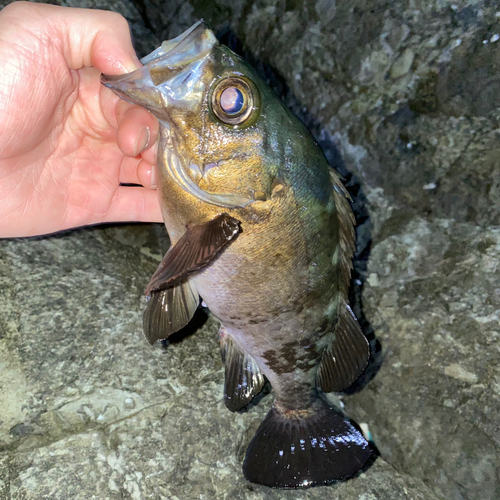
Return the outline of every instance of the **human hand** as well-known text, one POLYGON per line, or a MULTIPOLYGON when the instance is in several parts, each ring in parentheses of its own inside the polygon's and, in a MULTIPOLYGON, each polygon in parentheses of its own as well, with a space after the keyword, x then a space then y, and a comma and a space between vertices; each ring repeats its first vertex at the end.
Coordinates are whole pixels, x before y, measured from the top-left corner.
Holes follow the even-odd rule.
POLYGON ((100 73, 119 74, 132 71, 140 66, 133 49, 127 21, 118 14, 105 11, 70 8, 24 2, 16 2, 5 7, 0 13, 0 237, 27 236, 50 233, 69 228, 105 222, 162 220, 156 190, 147 188, 155 187, 154 169, 158 123, 147 111, 124 102, 100 84, 100 73), (140 184, 147 187, 123 186, 119 183, 140 184))

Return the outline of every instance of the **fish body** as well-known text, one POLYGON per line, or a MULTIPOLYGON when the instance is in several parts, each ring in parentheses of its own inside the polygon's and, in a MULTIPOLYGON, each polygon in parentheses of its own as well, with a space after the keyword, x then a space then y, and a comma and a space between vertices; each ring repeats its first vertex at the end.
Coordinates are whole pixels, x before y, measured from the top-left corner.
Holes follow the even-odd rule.
POLYGON ((143 60, 145 66, 134 73, 117 77, 103 77, 103 82, 128 101, 147 107, 160 121, 157 181, 164 222, 173 244, 148 285, 149 302, 144 315, 145 334, 150 342, 166 337, 186 324, 198 306, 200 296, 222 323, 220 334, 222 356, 225 366, 225 403, 234 412, 249 403, 268 378, 276 400, 249 447, 243 469, 248 480, 274 487, 298 487, 320 484, 354 475, 370 457, 369 446, 357 429, 326 404, 317 391, 344 390, 364 371, 369 355, 368 344, 348 306, 347 298, 354 242, 353 217, 340 177, 331 169, 306 127, 298 120, 246 62, 218 42, 210 31, 200 22, 181 36, 165 44, 143 60))

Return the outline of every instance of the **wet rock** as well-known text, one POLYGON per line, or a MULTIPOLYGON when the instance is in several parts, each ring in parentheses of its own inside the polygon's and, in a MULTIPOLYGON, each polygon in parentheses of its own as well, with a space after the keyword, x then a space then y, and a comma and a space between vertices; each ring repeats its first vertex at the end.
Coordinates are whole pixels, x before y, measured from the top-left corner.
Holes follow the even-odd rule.
MULTIPOLYGON (((241 465, 247 445, 271 404, 272 396, 267 393, 258 404, 238 413, 229 413, 223 402, 223 371, 217 338, 218 322, 212 317, 197 317, 202 327, 174 338, 168 346, 149 347, 142 334, 141 315, 144 288, 162 250, 158 245, 156 226, 121 228, 88 229, 48 238, 0 242, 0 263, 2 316, 0 346, 0 364, 2 371, 0 382, 0 498, 50 498, 55 500, 99 498, 194 498, 279 499, 290 498, 290 493, 251 485, 242 476, 241 465)), ((350 481, 304 491, 300 498, 367 499, 438 499, 420 480, 399 472, 380 458, 369 470, 350 481)))
MULTIPOLYGON (((351 2, 217 1, 77 3, 121 11, 131 23, 140 56, 163 40, 177 35, 202 16, 222 38, 250 58, 315 133, 329 160, 346 176, 359 222, 355 304, 376 353, 365 388, 343 398, 347 413, 368 426, 381 456, 369 470, 346 483, 304 491, 300 498, 415 499, 493 500, 500 497, 499 401, 500 397, 500 270, 500 219, 499 8, 493 1, 388 2, 356 0, 351 2)), ((296 494, 250 486, 242 479, 240 466, 248 442, 271 402, 270 394, 243 413, 231 414, 222 404, 222 369, 216 340, 217 322, 211 317, 195 334, 165 348, 146 346, 141 333, 142 291, 168 241, 158 245, 158 228, 116 228, 81 231, 39 240, 1 242, 0 253, 0 498, 92 498, 201 498, 282 499, 296 494)))
POLYGON ((407 48, 403 53, 392 65, 390 70, 390 74, 391 78, 398 78, 407 74, 409 71, 413 62, 415 55, 411 48, 407 48))
POLYGON ((427 220, 417 217, 407 221, 395 214, 396 220, 388 221, 389 232, 385 233, 383 226, 371 253, 364 296, 366 307, 365 312, 384 348, 384 360, 378 373, 365 390, 355 395, 356 416, 358 420, 367 421, 382 455, 399 470, 407 470, 431 486, 439 497, 496 499, 499 493, 498 472, 500 465, 498 423, 500 404, 498 355, 500 351, 500 291, 498 287, 500 254, 500 234, 498 228, 485 229, 447 219, 427 220))

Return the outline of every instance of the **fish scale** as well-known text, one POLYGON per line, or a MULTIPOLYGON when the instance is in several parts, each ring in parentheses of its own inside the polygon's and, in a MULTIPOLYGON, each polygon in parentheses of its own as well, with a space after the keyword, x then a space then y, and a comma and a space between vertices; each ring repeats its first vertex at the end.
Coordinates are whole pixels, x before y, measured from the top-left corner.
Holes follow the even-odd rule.
POLYGON ((173 243, 148 286, 144 323, 146 338, 152 343, 179 330, 191 319, 201 299, 221 322, 220 334, 221 352, 225 368, 225 404, 233 412, 246 406, 269 379, 274 395, 274 403, 249 445, 242 469, 249 481, 272 487, 291 488, 307 487, 353 476, 371 458, 370 446, 359 431, 321 398, 322 391, 343 391, 363 372, 369 357, 369 345, 346 302, 354 245, 353 217, 347 192, 305 126, 290 112, 249 64, 218 42, 211 31, 200 22, 144 59, 145 66, 127 75, 101 77, 104 84, 128 101, 147 108, 160 120, 157 183, 164 222, 173 243))

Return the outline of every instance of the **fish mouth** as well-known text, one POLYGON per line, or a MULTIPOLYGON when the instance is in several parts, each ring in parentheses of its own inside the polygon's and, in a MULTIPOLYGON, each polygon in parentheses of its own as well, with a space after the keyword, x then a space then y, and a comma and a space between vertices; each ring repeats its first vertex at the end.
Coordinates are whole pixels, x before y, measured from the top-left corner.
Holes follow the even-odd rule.
POLYGON ((168 117, 168 107, 176 107, 195 112, 199 110, 203 99, 204 89, 202 74, 214 47, 218 46, 218 42, 212 31, 201 20, 186 31, 174 39, 163 42, 160 47, 141 59, 142 67, 133 72, 121 75, 101 75, 101 83, 123 99, 133 104, 143 107, 156 116, 167 133, 165 143, 159 145, 166 150, 166 168, 169 173, 184 190, 204 202, 227 208, 243 207, 256 200, 235 194, 225 193, 213 193, 201 189, 188 173, 189 162, 178 157, 172 143, 171 129, 168 117))
POLYGON ((160 47, 141 59, 142 67, 132 72, 121 75, 101 75, 101 83, 112 90, 123 99, 129 102, 146 108, 161 120, 162 116, 161 110, 166 106, 179 105, 185 108, 192 108, 200 102, 203 89, 201 82, 201 76, 203 67, 206 63, 212 49, 218 42, 211 30, 209 30, 202 19, 182 34, 174 39, 163 42, 160 47))

